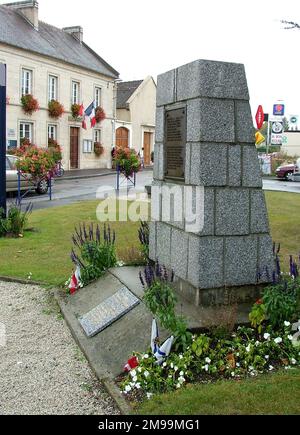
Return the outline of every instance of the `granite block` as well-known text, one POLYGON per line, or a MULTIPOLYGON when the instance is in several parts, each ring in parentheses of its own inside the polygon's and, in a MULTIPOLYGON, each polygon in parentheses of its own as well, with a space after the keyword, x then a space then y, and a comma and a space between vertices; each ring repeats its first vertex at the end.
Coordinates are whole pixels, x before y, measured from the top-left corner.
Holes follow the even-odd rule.
POLYGON ((256 284, 257 280, 258 243, 257 237, 253 236, 246 237, 229 237, 225 239, 225 286, 234 286, 256 284))
POLYGON ((216 193, 216 236, 237 235, 250 235, 250 193, 248 189, 218 189, 216 193))
POLYGON ((262 188, 262 175, 256 147, 254 146, 242 146, 242 166, 243 168, 242 172, 243 176, 242 178, 243 186, 248 187, 253 187, 262 188))
POLYGON ((228 185, 232 187, 236 187, 241 186, 242 180, 242 163, 241 146, 239 145, 230 145, 228 148, 228 185))
POLYGON ((184 229, 185 225, 184 216, 185 212, 184 191, 184 186, 178 184, 164 183, 162 189, 162 221, 180 229, 184 229))
POLYGON ((222 287, 224 283, 223 276, 223 238, 209 237, 199 237, 191 235, 189 237, 188 277, 188 281, 194 286, 201 289, 216 288, 222 287))
POLYGON ((259 246, 258 251, 259 252, 258 257, 258 272, 260 276, 259 281, 263 283, 272 282, 273 271, 275 271, 275 258, 273 252, 273 243, 272 239, 269 234, 266 234, 258 236, 258 242, 259 246))
POLYGON ((265 233, 269 233, 270 231, 268 213, 265 198, 265 193, 261 190, 252 190, 251 193, 251 233, 254 234, 265 233))
POLYGON ((213 187, 218 186, 226 186, 227 182, 227 154, 228 146, 220 143, 199 143, 191 145, 191 157, 190 180, 190 184, 202 186, 209 186, 213 187))
POLYGON ((177 101, 185 100, 200 97, 235 99, 249 100, 249 94, 244 66, 241 64, 203 60, 199 60, 180 67, 177 71, 177 101))
POLYGON ((176 70, 172 70, 158 76, 157 83, 157 107, 158 107, 174 103, 175 101, 175 78, 176 70))
POLYGON ((233 143, 235 139, 234 106, 234 102, 229 100, 223 100, 202 98, 200 99, 188 101, 187 106, 187 142, 214 142, 233 143))
POLYGON ((155 138, 156 142, 163 142, 164 140, 164 118, 165 114, 164 107, 157 107, 156 110, 156 119, 155 134, 155 138))
POLYGON ((248 101, 235 101, 236 121, 236 141, 239 143, 248 143, 255 144, 255 131, 253 123, 253 119, 250 105, 248 101))
POLYGON ((156 243, 156 256, 160 263, 161 264, 169 268, 171 267, 171 226, 161 222, 157 222, 156 243))
POLYGON ((164 167, 165 163, 164 152, 164 148, 163 144, 156 143, 154 147, 154 161, 153 176, 154 180, 164 180, 165 172, 164 167))
POLYGON ((203 236, 207 236, 214 235, 214 227, 215 205, 215 192, 213 188, 204 188, 199 191, 197 187, 192 187, 190 191, 190 185, 185 190, 185 201, 186 205, 185 228, 186 232, 203 236))
POLYGON ((186 149, 185 168, 185 184, 187 185, 191 184, 191 164, 192 166, 191 160, 192 144, 186 144, 186 149))
POLYGON ((184 232, 176 229, 172 229, 171 242, 171 267, 174 271, 176 276, 182 279, 187 279, 188 259, 188 252, 189 240, 188 235, 184 232))

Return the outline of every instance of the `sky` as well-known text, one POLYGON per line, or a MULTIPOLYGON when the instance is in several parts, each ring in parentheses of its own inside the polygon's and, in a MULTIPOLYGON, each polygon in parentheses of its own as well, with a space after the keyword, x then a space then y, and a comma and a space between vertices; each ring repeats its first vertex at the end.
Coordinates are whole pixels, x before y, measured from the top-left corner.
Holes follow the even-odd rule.
POLYGON ((159 74, 197 59, 206 59, 241 63, 245 65, 251 100, 252 112, 254 116, 258 106, 262 103, 265 113, 270 113, 274 104, 281 100, 285 101, 287 114, 300 114, 300 29, 285 30, 280 20, 297 21, 300 25, 300 0, 127 0, 39 0, 39 15, 41 20, 61 28, 80 24, 84 31, 84 41, 120 73, 120 78, 124 80, 142 79, 149 75, 153 76, 155 80, 159 74))

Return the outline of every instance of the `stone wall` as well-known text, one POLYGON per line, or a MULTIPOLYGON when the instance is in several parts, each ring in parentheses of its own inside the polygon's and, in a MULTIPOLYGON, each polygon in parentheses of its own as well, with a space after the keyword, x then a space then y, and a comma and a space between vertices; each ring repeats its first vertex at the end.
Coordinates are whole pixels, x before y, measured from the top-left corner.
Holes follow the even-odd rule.
POLYGON ((201 290, 216 289, 254 285, 257 281, 258 272, 263 272, 262 282, 270 281, 274 267, 272 239, 269 234, 269 225, 260 169, 255 145, 254 130, 249 100, 249 95, 244 66, 239 64, 226 63, 200 60, 158 76, 154 186, 175 186, 174 181, 165 179, 166 149, 165 138, 165 110, 187 107, 187 134, 185 168, 185 179, 181 186, 181 193, 184 201, 186 187, 204 186, 204 226, 201 232, 196 233, 187 229, 185 220, 178 222, 174 219, 166 222, 164 218, 164 210, 168 202, 162 196, 155 195, 152 200, 153 216, 156 220, 151 225, 150 255, 153 260, 157 259, 167 267, 174 270, 182 284, 183 292, 192 293, 192 301, 201 302, 201 290))

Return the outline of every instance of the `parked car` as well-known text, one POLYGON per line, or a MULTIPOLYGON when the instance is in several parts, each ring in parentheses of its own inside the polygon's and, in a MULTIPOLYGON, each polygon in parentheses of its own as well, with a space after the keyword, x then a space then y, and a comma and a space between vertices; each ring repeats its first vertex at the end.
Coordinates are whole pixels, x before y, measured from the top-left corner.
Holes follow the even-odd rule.
POLYGON ((277 178, 285 180, 292 180, 292 176, 295 174, 296 174, 300 173, 300 159, 298 159, 296 163, 297 164, 289 164, 281 166, 276 170, 276 174, 277 178))
MULTIPOLYGON (((18 191, 18 173, 16 165, 18 157, 9 155, 6 155, 6 192, 11 192, 18 191)), ((36 183, 31 180, 31 176, 29 174, 25 176, 21 175, 21 181, 20 185, 22 191, 26 190, 30 190, 35 191, 39 194, 46 194, 48 191, 48 180, 44 179, 36 183)))

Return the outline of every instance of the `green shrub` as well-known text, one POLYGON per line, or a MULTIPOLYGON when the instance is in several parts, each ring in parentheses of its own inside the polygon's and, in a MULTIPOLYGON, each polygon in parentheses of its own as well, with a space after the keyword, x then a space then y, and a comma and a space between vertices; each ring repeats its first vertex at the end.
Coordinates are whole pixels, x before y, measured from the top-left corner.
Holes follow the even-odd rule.
MULTIPOLYGON (((33 204, 30 202, 23 213, 22 209, 20 205, 12 205, 9 209, 6 218, 0 218, 0 237, 4 236, 9 235, 16 237, 23 236, 28 220, 29 216, 32 212, 33 204)), ((3 215, 3 210, 4 209, 0 210, 0 215, 4 216, 3 215)))

